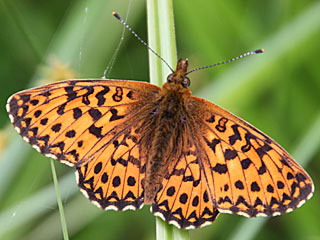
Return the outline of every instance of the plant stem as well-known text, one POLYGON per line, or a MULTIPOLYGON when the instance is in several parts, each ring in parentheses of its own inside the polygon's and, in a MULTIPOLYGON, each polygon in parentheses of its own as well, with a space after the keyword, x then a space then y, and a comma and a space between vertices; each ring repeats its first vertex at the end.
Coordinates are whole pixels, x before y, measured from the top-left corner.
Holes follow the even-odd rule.
POLYGON ((55 187, 57 199, 59 210, 61 223, 64 239, 67 240, 69 239, 68 234, 66 222, 64 212, 63 205, 61 199, 60 191, 59 189, 57 177, 53 160, 51 158, 50 161, 51 167, 53 179, 55 187))
MULTIPOLYGON (((148 32, 148 40, 149 46, 168 62, 169 65, 174 68, 177 61, 175 33, 174 27, 173 6, 171 0, 147 0, 147 10, 148 32)), ((161 240, 176 239, 186 240, 189 239, 189 231, 180 229, 168 224, 156 216, 156 238, 161 240)), ((159 86, 161 86, 166 80, 167 75, 171 72, 167 65, 161 61, 161 59, 149 51, 149 56, 150 82, 159 86)))

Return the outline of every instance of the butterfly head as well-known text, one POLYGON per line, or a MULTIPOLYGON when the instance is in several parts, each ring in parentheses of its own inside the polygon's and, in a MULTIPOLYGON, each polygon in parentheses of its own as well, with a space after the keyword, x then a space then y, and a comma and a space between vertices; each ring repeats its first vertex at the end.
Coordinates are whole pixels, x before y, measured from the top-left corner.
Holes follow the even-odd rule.
POLYGON ((184 88, 188 88, 190 84, 190 79, 187 77, 186 76, 188 65, 188 59, 184 60, 180 59, 179 60, 177 64, 176 70, 167 77, 167 83, 172 84, 179 84, 183 86, 184 88))

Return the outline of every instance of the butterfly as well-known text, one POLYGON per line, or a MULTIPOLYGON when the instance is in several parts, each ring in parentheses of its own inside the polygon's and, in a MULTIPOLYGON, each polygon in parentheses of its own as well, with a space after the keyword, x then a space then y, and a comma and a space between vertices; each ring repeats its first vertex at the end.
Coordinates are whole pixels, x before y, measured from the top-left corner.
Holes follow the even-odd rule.
POLYGON ((38 151, 46 156, 76 168, 76 178, 81 191, 92 203, 105 210, 111 209, 116 210, 140 209, 145 204, 150 204, 152 213, 179 228, 189 229, 201 227, 212 223, 220 212, 241 215, 248 217, 263 216, 274 216, 289 212, 299 207, 312 196, 315 187, 310 177, 278 143, 248 123, 218 106, 201 98, 193 96, 188 88, 190 83, 187 73, 188 61, 179 59, 176 70, 168 76, 167 81, 161 88, 146 82, 119 80, 81 79, 63 81, 19 92, 8 98, 7 109, 12 123, 20 135, 38 151))

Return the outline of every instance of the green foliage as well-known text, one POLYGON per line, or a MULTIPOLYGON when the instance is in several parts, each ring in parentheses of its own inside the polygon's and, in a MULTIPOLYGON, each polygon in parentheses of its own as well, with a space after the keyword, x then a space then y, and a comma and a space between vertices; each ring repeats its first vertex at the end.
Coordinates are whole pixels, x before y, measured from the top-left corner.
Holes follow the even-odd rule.
MULTIPOLYGON (((279 142, 284 147, 300 162, 313 177, 315 185, 319 185, 320 159, 320 108, 320 70, 319 66, 320 10, 320 1, 256 1, 250 0, 240 1, 192 1, 174 0, 174 14, 178 57, 189 58, 190 69, 228 59, 250 50, 264 47, 265 53, 212 69, 195 72, 190 76, 193 93, 211 100, 247 120, 279 142)), ((132 1, 129 9, 130 1, 103 0, 83 1, 11 1, 5 0, 0 3, 1 52, 0 57, 1 86, 0 91, 0 122, 2 129, 0 133, 0 239, 62 239, 62 232, 49 160, 37 153, 19 137, 8 123, 8 118, 4 106, 7 98, 13 93, 31 86, 40 85, 39 81, 49 75, 49 59, 55 59, 80 77, 101 78, 120 42, 123 26, 112 17, 111 11, 117 11, 125 18, 128 10, 128 23, 143 39, 147 39, 145 1, 132 1)), ((133 212, 105 212, 95 207, 81 194, 75 183, 74 170, 57 162, 56 166, 70 239, 155 239, 155 220, 147 208, 133 212)), ((266 220, 256 219, 247 220, 243 217, 223 214, 210 226, 190 232, 192 239, 320 239, 320 229, 315 225, 320 216, 320 199, 317 191, 314 197, 303 206, 292 213, 266 220)), ((144 80, 149 80, 147 49, 126 31, 108 78, 144 80)))

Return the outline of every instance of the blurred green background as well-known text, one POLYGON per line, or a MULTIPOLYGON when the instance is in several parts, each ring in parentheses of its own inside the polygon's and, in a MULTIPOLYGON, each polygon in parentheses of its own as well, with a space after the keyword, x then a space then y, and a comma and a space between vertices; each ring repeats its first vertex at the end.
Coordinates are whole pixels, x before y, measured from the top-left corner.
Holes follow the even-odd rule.
MULTIPOLYGON (((243 1, 192 1, 174 0, 178 57, 189 58, 191 68, 207 65, 239 55, 247 51, 264 48, 265 53, 212 69, 196 72, 191 75, 191 89, 195 95, 203 97, 220 105, 253 124, 277 141, 302 164, 314 180, 316 191, 312 199, 292 213, 264 221, 260 218, 251 220, 239 216, 222 214, 212 225, 191 232, 191 239, 320 239, 320 230, 318 222, 320 217, 320 202, 318 190, 320 167, 320 60, 320 2, 316 0, 266 1, 247 0, 243 1)), ((148 50, 125 30, 123 41, 120 41, 124 27, 112 17, 111 12, 116 11, 127 20, 130 25, 143 39, 147 38, 145 1, 90 0, 70 1, 2 0, 0 4, 0 82, 0 126, 0 239, 62 239, 60 223, 49 160, 39 154, 23 141, 9 124, 8 117, 4 106, 8 97, 17 91, 46 82, 71 77, 100 78, 108 68, 107 78, 143 80, 148 82, 148 50)), ((138 211, 117 212, 101 210, 92 205, 79 191, 75 183, 74 170, 56 162, 70 239, 155 239, 155 220, 147 206, 138 211)))

